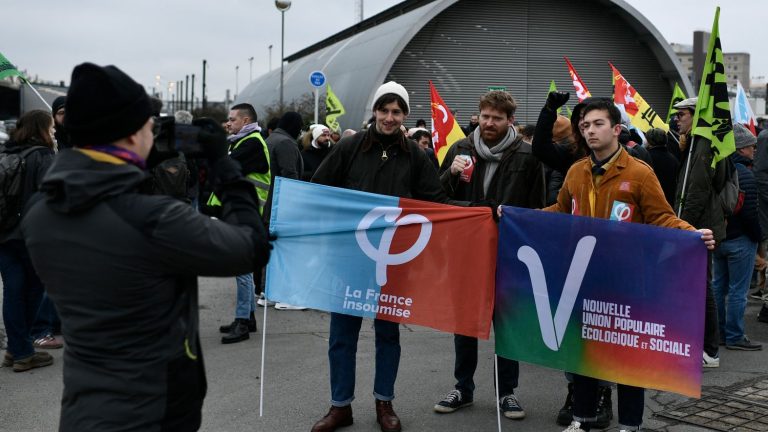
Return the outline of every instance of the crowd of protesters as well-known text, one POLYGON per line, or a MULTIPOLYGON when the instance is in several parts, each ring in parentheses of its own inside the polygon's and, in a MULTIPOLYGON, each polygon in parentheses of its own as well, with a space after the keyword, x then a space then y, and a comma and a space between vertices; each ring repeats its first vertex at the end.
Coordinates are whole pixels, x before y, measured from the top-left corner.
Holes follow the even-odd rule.
MULTIPOLYGON (((495 90, 478 96, 478 112, 471 115, 465 134, 439 163, 426 121, 420 119, 408 130, 409 91, 392 81, 375 88, 371 117, 360 130, 334 130, 323 124, 306 125, 297 111, 261 122, 252 104, 233 105, 223 126, 185 111, 162 117, 162 106, 119 69, 86 63, 75 68, 68 96, 54 100, 51 111, 37 110, 24 113, 10 139, 0 150, 0 167, 18 169, 18 194, 3 198, 3 207, 16 206, 14 218, 5 218, 0 233, 0 271, 3 281, 3 316, 9 343, 2 364, 18 373, 53 364, 53 356, 37 349, 65 349, 61 430, 197 430, 206 386, 197 322, 197 275, 234 276, 236 304, 233 323, 221 327, 223 344, 238 343, 257 330, 255 312, 258 306, 303 311, 302 305, 272 304, 263 295, 263 272, 269 256, 267 231, 275 176, 371 192, 463 206, 486 206, 495 211, 500 204, 608 219, 607 209, 576 205, 587 183, 601 193, 620 179, 631 180, 633 203, 639 210, 630 221, 698 231, 710 252, 702 368, 718 368, 720 347, 733 350, 761 350, 744 332, 745 309, 749 296, 768 302, 765 272, 768 247, 768 131, 754 133, 742 125, 734 125, 736 152, 713 167, 709 141, 690 136, 696 98, 680 101, 670 132, 655 128, 640 134, 609 98, 591 97, 575 105, 570 119, 558 114, 570 94, 552 91, 544 101, 536 124, 516 124, 517 101, 508 92, 495 90), (161 143, 168 124, 180 130, 185 124, 199 128, 200 149, 194 155, 161 143), (738 178, 738 207, 725 209, 717 199, 733 177, 738 178)), ((332 406, 311 431, 329 432, 352 424, 357 341, 362 318, 332 313, 328 348, 332 406)), ((555 420, 573 432, 608 427, 613 419, 612 390, 616 384, 567 373, 566 401, 555 420)), ((374 390, 376 418, 383 432, 400 431, 403 427, 393 407, 395 381, 401 353, 397 323, 374 320, 376 347, 374 390)), ((455 335, 455 387, 434 405, 434 412, 449 414, 472 404, 477 363, 477 339, 455 335)), ((517 395, 519 365, 515 360, 499 358, 498 408, 505 418, 520 420, 527 415, 517 395)), ((644 389, 618 384, 619 430, 639 430, 643 420, 644 389)), ((768 323, 768 306, 764 305, 757 319, 768 323)))

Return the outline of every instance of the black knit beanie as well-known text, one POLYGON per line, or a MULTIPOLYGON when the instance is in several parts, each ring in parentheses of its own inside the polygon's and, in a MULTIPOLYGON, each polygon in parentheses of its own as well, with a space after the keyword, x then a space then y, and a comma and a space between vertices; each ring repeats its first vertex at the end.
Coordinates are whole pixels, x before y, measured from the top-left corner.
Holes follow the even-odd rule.
POLYGON ((52 114, 54 114, 55 115, 58 110, 65 106, 66 100, 66 96, 60 96, 55 99, 54 100, 51 106, 52 108, 52 114))
POLYGON ((106 145, 129 136, 141 129, 152 114, 150 100, 142 86, 116 67, 111 65, 102 67, 91 63, 84 63, 74 68, 65 106, 66 113, 64 125, 69 133, 72 146, 106 145))
POLYGON ((303 121, 301 115, 296 112, 289 111, 284 114, 280 119, 278 123, 277 127, 289 133, 293 138, 297 138, 301 130, 302 125, 303 121))

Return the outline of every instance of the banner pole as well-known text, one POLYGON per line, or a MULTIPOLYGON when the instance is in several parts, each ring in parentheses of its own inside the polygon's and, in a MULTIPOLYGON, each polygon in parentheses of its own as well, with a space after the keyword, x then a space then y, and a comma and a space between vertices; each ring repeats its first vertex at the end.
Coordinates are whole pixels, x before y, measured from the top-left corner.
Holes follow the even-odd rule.
MULTIPOLYGON (((27 84, 30 88, 40 99, 45 105, 48 109, 49 111, 53 111, 51 107, 48 103, 32 85, 26 79, 22 79, 23 82, 27 84)), ((54 114, 56 113, 51 113, 54 114)))
POLYGON ((269 303, 266 294, 266 287, 264 293, 264 308, 262 327, 262 346, 261 355, 260 378, 260 385, 259 408, 259 417, 263 416, 264 385, 265 356, 266 332, 267 309, 269 308, 269 303))
POLYGON ((689 154, 687 159, 686 168, 684 176, 684 179, 681 191, 680 203, 677 212, 677 216, 680 217, 684 201, 685 194, 685 189, 689 172, 690 165, 691 163, 692 151, 695 140, 695 135, 691 135, 691 142, 689 148, 689 154))
POLYGON ((494 368, 495 390, 495 401, 497 416, 497 421, 498 431, 500 432, 502 431, 501 426, 501 414, 499 404, 499 388, 498 365, 498 357, 494 352, 494 368))

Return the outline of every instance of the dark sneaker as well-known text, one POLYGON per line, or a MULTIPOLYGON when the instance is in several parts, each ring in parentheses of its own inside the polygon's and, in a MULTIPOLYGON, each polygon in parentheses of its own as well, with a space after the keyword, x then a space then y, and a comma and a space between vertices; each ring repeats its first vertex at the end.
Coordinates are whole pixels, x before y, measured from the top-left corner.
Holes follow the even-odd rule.
POLYGON ((767 304, 763 304, 761 309, 756 319, 760 322, 768 323, 768 306, 765 305, 767 304))
POLYGON ((751 342, 745 335, 741 340, 735 343, 731 344, 726 344, 726 348, 732 350, 736 350, 753 351, 762 350, 762 345, 760 344, 751 342))
POLYGON ((610 387, 604 387, 602 386, 598 388, 598 395, 596 415, 596 420, 592 424, 593 427, 600 429, 608 428, 613 417, 611 393, 612 392, 610 387))
POLYGON ((560 410, 557 417, 556 423, 561 426, 566 426, 570 425, 573 419, 573 413, 572 415, 573 405, 573 383, 568 383, 568 391, 567 396, 565 402, 563 406, 560 410))
POLYGON ((758 300, 762 300, 763 294, 764 294, 762 290, 760 289, 756 289, 749 294, 749 297, 758 300))
POLYGON ((525 412, 514 394, 510 394, 502 397, 499 401, 499 408, 502 412, 505 417, 511 419, 521 419, 525 417, 525 412))
POLYGON ((473 404, 473 397, 464 394, 459 390, 455 389, 450 391, 444 399, 437 403, 434 407, 434 411, 438 413, 451 413, 459 409, 473 404))
POLYGON ((2 367, 12 367, 13 365, 13 357, 10 353, 6 351, 4 355, 4 358, 2 362, 2 367))
POLYGON ((13 360, 13 372, 22 372, 30 370, 36 368, 52 365, 54 360, 51 355, 45 352, 36 352, 31 356, 21 360, 13 360))
POLYGON ((249 339, 248 320, 244 319, 236 319, 232 325, 229 333, 221 338, 221 343, 226 344, 235 343, 249 339))

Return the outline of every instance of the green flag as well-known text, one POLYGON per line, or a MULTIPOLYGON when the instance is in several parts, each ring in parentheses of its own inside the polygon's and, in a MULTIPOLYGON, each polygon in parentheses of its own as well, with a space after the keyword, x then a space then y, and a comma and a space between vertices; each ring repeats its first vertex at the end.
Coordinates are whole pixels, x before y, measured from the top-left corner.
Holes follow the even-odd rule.
POLYGON ((668 111, 668 114, 666 118, 665 123, 669 123, 672 116, 678 111, 674 107, 674 105, 683 100, 687 98, 682 90, 676 82, 675 84, 672 97, 668 111))
POLYGON ((331 130, 340 132, 340 126, 337 120, 337 118, 345 114, 345 110, 342 104, 336 95, 332 91, 330 84, 327 85, 326 100, 326 124, 331 130))
POLYGON ((720 8, 717 7, 709 43, 704 70, 702 74, 702 80, 698 96, 698 100, 693 120, 693 134, 710 140, 713 153, 712 168, 719 161, 735 151, 735 143, 730 111, 726 77, 718 25, 720 8))
POLYGON ((7 77, 14 76, 18 76, 24 78, 23 74, 12 64, 11 64, 9 60, 0 53, 0 79, 3 79, 7 77))
MULTIPOLYGON (((567 117, 570 118, 572 113, 570 109, 565 104, 562 108, 562 114, 567 117)), ((554 80, 552 80, 547 94, 558 91, 554 80)))

